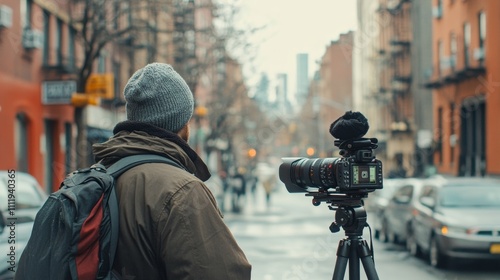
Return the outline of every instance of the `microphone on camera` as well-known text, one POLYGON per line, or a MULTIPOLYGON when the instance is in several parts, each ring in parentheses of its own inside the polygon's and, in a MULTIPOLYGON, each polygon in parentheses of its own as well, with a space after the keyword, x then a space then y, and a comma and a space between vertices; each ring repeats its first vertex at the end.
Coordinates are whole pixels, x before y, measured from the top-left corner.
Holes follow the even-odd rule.
POLYGON ((342 140, 346 140, 357 139, 362 137, 368 132, 369 126, 367 118, 362 114, 358 112, 347 111, 344 115, 333 122, 330 126, 330 134, 335 138, 342 140))

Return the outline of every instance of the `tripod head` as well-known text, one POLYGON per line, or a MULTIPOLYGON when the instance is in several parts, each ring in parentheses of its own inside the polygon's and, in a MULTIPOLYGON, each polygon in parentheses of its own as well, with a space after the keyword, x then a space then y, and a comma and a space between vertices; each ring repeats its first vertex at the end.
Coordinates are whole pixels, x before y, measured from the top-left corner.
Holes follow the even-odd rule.
POLYGON ((362 236, 364 227, 367 227, 367 215, 363 205, 363 198, 367 197, 367 193, 344 194, 325 192, 315 192, 306 194, 306 196, 313 196, 312 202, 314 206, 319 206, 321 202, 325 202, 329 204, 328 207, 331 210, 336 211, 335 216, 335 221, 331 224, 329 228, 332 233, 339 232, 341 227, 344 229, 346 236, 350 237, 353 236, 362 236))

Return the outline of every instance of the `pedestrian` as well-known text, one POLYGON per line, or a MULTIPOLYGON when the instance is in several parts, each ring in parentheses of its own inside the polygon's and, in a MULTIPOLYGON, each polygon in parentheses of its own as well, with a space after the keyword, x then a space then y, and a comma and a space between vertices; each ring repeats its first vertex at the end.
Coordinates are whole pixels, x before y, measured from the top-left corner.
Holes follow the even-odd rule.
POLYGON ((170 65, 162 63, 151 63, 134 73, 124 88, 126 104, 127 120, 116 125, 113 132, 114 136, 104 143, 92 145, 96 160, 107 166, 124 157, 139 154, 155 154, 169 157, 183 166, 186 170, 171 165, 160 163, 147 163, 130 169, 117 179, 116 189, 119 206, 120 228, 117 250, 113 271, 124 279, 250 279, 251 266, 223 220, 222 215, 212 194, 204 183, 210 176, 207 166, 188 144, 189 132, 188 123, 193 114, 194 101, 193 96, 186 82, 170 65))
POLYGON ((273 176, 271 176, 266 179, 267 180, 262 181, 262 186, 264 187, 266 199, 266 205, 269 210, 271 206, 271 194, 274 189, 275 185, 275 177, 273 176))

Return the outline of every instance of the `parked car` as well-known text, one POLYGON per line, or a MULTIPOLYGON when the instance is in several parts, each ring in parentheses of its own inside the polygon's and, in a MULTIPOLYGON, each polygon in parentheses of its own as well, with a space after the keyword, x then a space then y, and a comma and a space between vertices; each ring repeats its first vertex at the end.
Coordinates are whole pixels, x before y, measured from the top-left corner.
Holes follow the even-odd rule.
POLYGON ((39 184, 31 175, 21 172, 10 173, 11 177, 9 177, 9 172, 5 171, 0 171, 0 252, 3 252, 0 256, 0 280, 12 279, 14 274, 13 270, 8 270, 11 266, 10 261, 11 256, 7 255, 11 252, 12 243, 8 241, 15 239, 15 261, 18 261, 30 237, 35 217, 37 213, 47 198, 47 196, 42 190, 39 184), (14 203, 16 208, 12 209, 12 203, 9 208, 9 192, 16 196, 10 200, 14 203), (11 222, 16 222, 12 227, 11 222))
POLYGON ((424 253, 428 255, 430 264, 436 267, 445 267, 453 258, 482 259, 500 260, 500 181, 486 178, 444 178, 429 180, 425 184, 415 206, 415 213, 411 226, 410 248, 416 253, 424 253))
POLYGON ((15 202, 15 209, 14 214, 17 219, 16 222, 20 223, 33 221, 39 209, 43 204, 47 198, 47 193, 46 195, 34 177, 26 173, 22 172, 9 173, 8 171, 0 171, 0 208, 6 216, 8 208, 8 199, 9 191, 12 191, 16 198, 11 201, 15 202))
POLYGON ((414 210, 414 206, 423 184, 422 179, 412 178, 407 178, 401 180, 397 189, 393 194, 381 216, 381 221, 380 240, 385 242, 389 241, 393 243, 401 243, 406 242, 414 210))
POLYGON ((13 279, 15 272, 9 268, 10 268, 19 261, 19 259, 30 237, 34 222, 33 221, 20 223, 15 225, 15 229, 11 230, 8 221, 4 218, 1 209, 0 212, 0 252, 3 252, 0 255, 0 280, 13 279), (13 244, 9 243, 9 237, 13 237, 15 241, 15 249, 14 251, 15 261, 13 261, 11 266, 10 259, 11 247, 13 244))
POLYGON ((394 193, 402 184, 404 182, 403 179, 399 179, 385 178, 383 181, 383 188, 370 193, 367 199, 365 199, 365 203, 364 205, 369 216, 371 226, 374 231, 374 235, 376 239, 380 239, 380 233, 382 229, 382 219, 385 210, 391 198, 394 193))

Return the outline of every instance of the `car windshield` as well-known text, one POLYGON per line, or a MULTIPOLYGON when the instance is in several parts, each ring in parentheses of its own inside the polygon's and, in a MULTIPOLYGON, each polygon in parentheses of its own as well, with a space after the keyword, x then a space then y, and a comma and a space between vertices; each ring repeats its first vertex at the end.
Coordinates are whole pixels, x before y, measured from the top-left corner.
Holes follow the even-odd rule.
MULTIPOLYGON (((16 208, 17 210, 22 209, 36 208, 40 207, 43 203, 44 199, 38 191, 38 187, 35 183, 30 180, 25 180, 22 176, 18 176, 15 180, 15 184, 13 188, 15 197, 16 208)), ((8 202, 8 182, 6 177, 0 177, 0 201, 4 202, 8 202)), ((6 211, 8 207, 7 203, 1 203, 0 208, 2 211, 6 211)))
POLYGON ((500 186, 496 185, 484 185, 482 186, 464 186, 454 187, 452 186, 443 188, 440 197, 440 205, 443 207, 500 207, 500 186))

